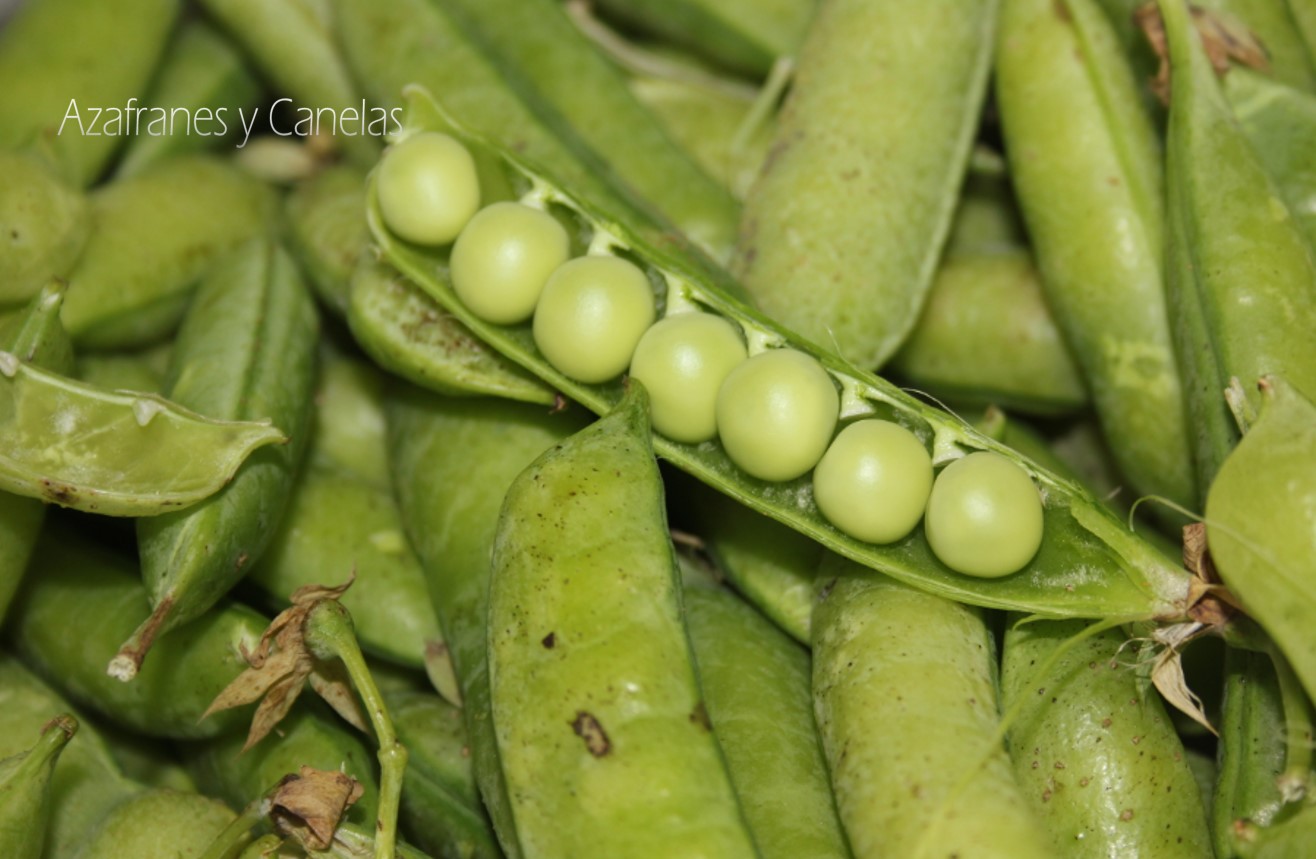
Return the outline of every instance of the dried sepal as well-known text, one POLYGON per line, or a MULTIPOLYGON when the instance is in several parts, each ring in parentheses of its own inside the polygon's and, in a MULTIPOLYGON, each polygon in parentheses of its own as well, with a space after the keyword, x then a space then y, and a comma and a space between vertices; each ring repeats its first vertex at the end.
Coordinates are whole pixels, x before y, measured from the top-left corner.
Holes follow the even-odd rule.
MULTIPOLYGON (((1217 75, 1224 76, 1233 63, 1264 71, 1269 69, 1269 57, 1263 45, 1249 29, 1235 18, 1219 10, 1209 10, 1190 4, 1191 18, 1202 42, 1206 55, 1217 75)), ((1157 73, 1151 84, 1152 91, 1164 104, 1168 104, 1170 93, 1170 77, 1168 49, 1162 18, 1154 0, 1149 0, 1135 10, 1134 20, 1146 37, 1159 63, 1157 73)))
POLYGON ((223 689, 201 716, 259 701, 243 750, 249 749, 270 733, 288 713, 307 682, 348 722, 362 731, 366 730, 366 719, 341 663, 333 659, 319 660, 307 645, 305 627, 307 619, 316 607, 327 601, 336 602, 356 578, 354 572, 347 582, 335 587, 312 585, 300 588, 292 594, 290 607, 277 615, 262 635, 254 650, 241 649, 248 667, 223 689))
POLYGON ((363 794, 363 785, 344 772, 320 770, 302 765, 298 774, 290 774, 281 781, 272 798, 270 816, 275 826, 282 835, 293 838, 310 851, 321 851, 328 849, 332 842, 335 831, 348 810, 363 794))

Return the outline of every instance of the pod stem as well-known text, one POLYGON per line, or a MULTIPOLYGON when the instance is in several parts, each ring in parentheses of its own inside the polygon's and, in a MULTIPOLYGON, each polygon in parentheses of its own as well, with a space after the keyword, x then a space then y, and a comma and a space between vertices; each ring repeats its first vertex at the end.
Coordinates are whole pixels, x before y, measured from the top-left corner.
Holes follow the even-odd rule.
POLYGON ((124 643, 105 669, 108 675, 123 682, 130 682, 136 677, 157 636, 168 624, 174 605, 173 596, 168 596, 155 607, 151 614, 133 633, 124 643))
POLYGON ((52 769, 62 751, 78 730, 78 721, 71 714, 61 714, 43 726, 40 738, 28 753, 14 773, 16 779, 29 778, 38 778, 40 773, 52 769))
POLYGON ((408 752, 398 739, 383 699, 366 663, 356 638, 350 614, 335 599, 317 603, 308 616, 304 628, 306 645, 318 659, 336 657, 342 662, 365 707, 378 742, 378 756, 381 772, 380 794, 375 835, 374 859, 393 859, 395 853, 397 822, 403 778, 407 764, 408 752))

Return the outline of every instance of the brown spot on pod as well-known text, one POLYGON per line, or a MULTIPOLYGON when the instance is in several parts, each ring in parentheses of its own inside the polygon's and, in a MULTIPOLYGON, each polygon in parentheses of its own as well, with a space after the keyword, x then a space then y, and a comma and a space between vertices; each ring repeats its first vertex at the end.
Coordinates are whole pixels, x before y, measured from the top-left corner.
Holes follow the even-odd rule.
POLYGON ((611 743, 603 727, 596 717, 586 711, 578 711, 575 718, 571 723, 574 733, 583 739, 587 749, 592 756, 599 758, 607 756, 611 750, 611 743))

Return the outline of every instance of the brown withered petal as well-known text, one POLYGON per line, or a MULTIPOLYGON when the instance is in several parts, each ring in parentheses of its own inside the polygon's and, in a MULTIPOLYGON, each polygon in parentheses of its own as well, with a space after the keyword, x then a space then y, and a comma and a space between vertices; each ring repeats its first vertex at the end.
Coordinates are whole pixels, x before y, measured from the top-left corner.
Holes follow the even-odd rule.
POLYGON ((286 777, 274 795, 270 815, 281 834, 294 838, 309 850, 320 851, 328 849, 332 842, 334 833, 346 812, 363 794, 362 784, 345 773, 301 766, 299 774, 286 777))
MULTIPOLYGON (((1229 70, 1231 62, 1264 71, 1269 68, 1269 57, 1262 43, 1237 19, 1221 11, 1190 6, 1190 12, 1208 58, 1217 74, 1222 76, 1229 70)), ((1152 91, 1163 103, 1169 104, 1169 73, 1168 50, 1160 13, 1154 0, 1149 0, 1135 10, 1134 18, 1160 62, 1157 73, 1151 84, 1152 91)))

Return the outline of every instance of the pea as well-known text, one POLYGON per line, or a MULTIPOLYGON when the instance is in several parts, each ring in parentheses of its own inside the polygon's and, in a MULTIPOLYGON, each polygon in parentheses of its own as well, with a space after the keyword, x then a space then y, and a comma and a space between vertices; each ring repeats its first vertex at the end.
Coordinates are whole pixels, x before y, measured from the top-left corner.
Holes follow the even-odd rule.
POLYGON ((718 392, 716 403, 717 425, 723 446, 734 463, 754 477, 770 481, 786 481, 803 475, 821 459, 831 439, 839 411, 839 397, 833 383, 816 359, 797 350, 784 348, 764 352, 742 363, 729 374, 718 392))
POLYGON ((870 419, 851 424, 841 431, 818 464, 813 479, 815 501, 827 520, 853 537, 875 543, 889 543, 903 538, 918 524, 932 488, 933 476, 931 458, 920 440, 904 427, 889 421, 870 419))
POLYGON ((705 313, 682 313, 664 319, 648 329, 640 340, 631 362, 630 374, 644 384, 651 396, 651 417, 654 428, 662 435, 679 442, 698 443, 714 438, 717 433, 715 407, 718 390, 729 373, 746 359, 746 347, 734 326, 719 316, 705 313))
POLYGON ((570 258, 569 239, 564 228, 547 212, 517 203, 497 202, 476 213, 458 237, 451 254, 451 280, 458 297, 477 315, 487 321, 499 324, 515 324, 531 318, 547 279, 570 258))
POLYGON ((474 160, 467 149, 453 138, 438 132, 422 132, 406 139, 389 150, 380 162, 377 184, 380 210, 390 229, 406 240, 425 245, 443 245, 453 241, 479 208, 480 188, 474 160))
POLYGON ((654 320, 655 313, 652 290, 644 273, 633 263, 613 256, 587 256, 568 261, 553 272, 545 286, 534 314, 533 333, 535 343, 553 367, 571 378, 588 383, 601 383, 620 375, 627 367, 638 342, 654 320))
POLYGON ((1030 560, 1040 547, 1043 531, 1043 514, 1039 493, 1026 472, 1005 457, 991 452, 979 452, 968 455, 946 467, 936 478, 927 504, 925 528, 928 541, 937 558, 953 570, 970 576, 996 578, 1016 572, 1030 560))

